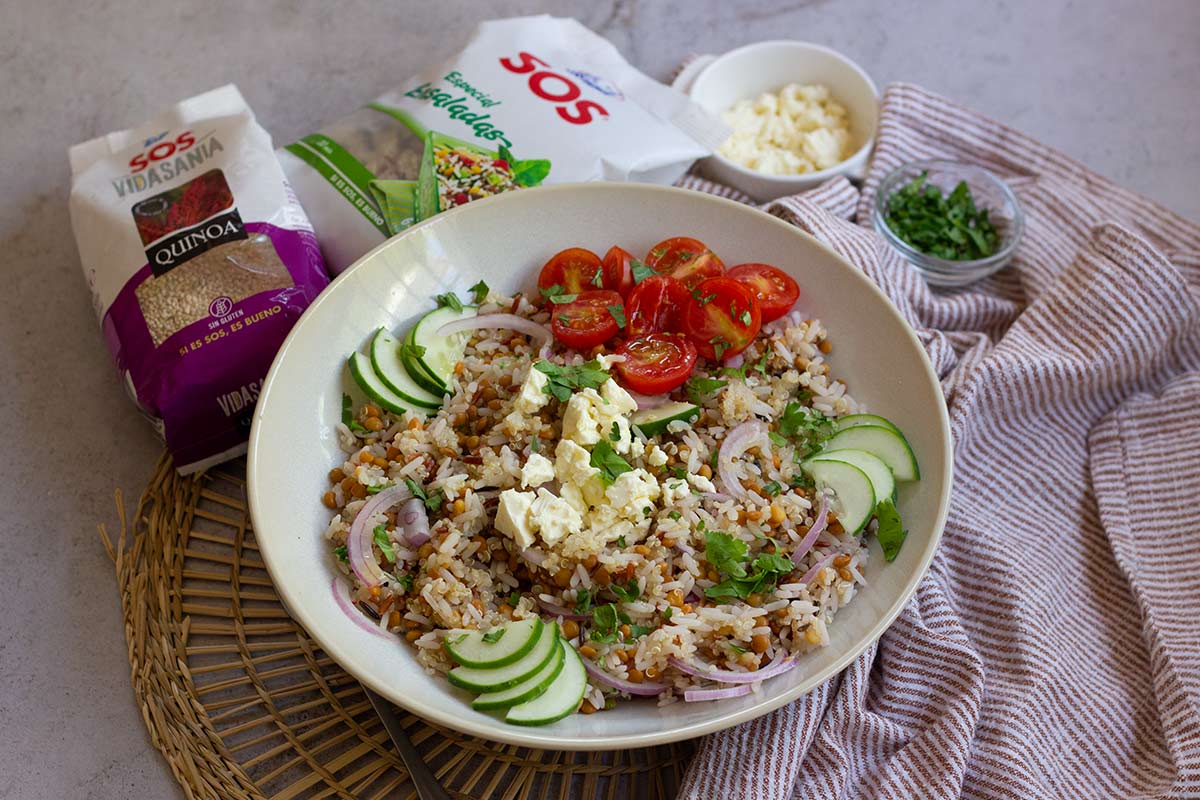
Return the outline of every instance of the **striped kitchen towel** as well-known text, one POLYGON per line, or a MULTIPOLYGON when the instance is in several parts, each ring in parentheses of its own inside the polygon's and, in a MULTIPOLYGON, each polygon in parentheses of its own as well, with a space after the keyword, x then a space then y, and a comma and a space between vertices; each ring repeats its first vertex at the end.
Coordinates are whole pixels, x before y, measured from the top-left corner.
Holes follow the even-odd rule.
MULTIPOLYGON (((839 676, 790 706, 704 740, 682 786, 682 798, 1200 798, 1200 466, 1200 228, 1017 132, 912 85, 893 85, 884 93, 879 141, 861 194, 843 180, 766 207, 832 246, 879 283, 919 334, 943 382, 955 445, 955 482, 945 536, 928 575, 891 629, 839 676), (1025 238, 1012 267, 964 290, 934 291, 868 227, 875 189, 889 169, 915 158, 963 160, 987 167, 1010 181, 1028 213, 1025 238)), ((692 188, 716 188, 689 178, 692 188)))

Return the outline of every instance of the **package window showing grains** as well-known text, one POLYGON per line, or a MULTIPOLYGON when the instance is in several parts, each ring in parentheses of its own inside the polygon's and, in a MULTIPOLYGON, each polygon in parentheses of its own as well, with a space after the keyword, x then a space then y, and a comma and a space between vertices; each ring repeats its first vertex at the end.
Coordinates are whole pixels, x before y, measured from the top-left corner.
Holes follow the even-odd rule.
POLYGON ((650 79, 629 65, 610 43, 573 20, 539 16, 488 21, 480 24, 465 48, 425 65, 419 73, 355 112, 279 150, 280 161, 314 225, 327 265, 338 273, 393 234, 440 211, 523 187, 593 180, 674 183, 696 159, 709 155, 729 133, 724 123, 693 104, 684 94, 650 79))
POLYGON ((109 350, 129 392, 164 437, 181 472, 191 472, 242 452, 261 382, 289 328, 328 281, 312 229, 286 181, 267 134, 257 123, 235 86, 227 86, 184 101, 140 128, 111 134, 71 148, 71 215, 84 269, 109 350))
POLYGON ((188 183, 138 203, 132 209, 134 221, 147 252, 153 275, 136 287, 135 294, 155 346, 161 345, 167 338, 194 323, 214 315, 223 316, 238 302, 262 292, 293 287, 295 283, 267 234, 247 233, 233 204, 233 196, 220 170, 213 170, 188 183))

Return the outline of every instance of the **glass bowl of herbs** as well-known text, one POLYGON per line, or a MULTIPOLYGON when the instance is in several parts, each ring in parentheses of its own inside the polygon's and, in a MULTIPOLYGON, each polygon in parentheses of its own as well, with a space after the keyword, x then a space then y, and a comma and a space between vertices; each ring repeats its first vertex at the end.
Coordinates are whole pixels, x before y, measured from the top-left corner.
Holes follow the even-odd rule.
POLYGON ((1010 261, 1020 241, 1024 227, 1024 214, 1014 193, 1004 181, 981 167, 945 160, 926 160, 908 163, 894 170, 884 178, 877 192, 873 215, 874 228, 920 272, 932 286, 957 287, 972 283, 1001 269, 1010 261))

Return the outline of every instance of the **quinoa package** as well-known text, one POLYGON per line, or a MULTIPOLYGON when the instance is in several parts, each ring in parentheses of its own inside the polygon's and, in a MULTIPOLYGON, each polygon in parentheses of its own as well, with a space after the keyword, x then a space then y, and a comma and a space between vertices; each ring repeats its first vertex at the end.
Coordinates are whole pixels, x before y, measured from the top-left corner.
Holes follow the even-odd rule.
POLYGON ((181 473, 188 473, 243 452, 261 382, 290 327, 328 281, 314 234, 280 167, 268 134, 259 126, 237 88, 230 85, 185 100, 142 127, 113 133, 71 148, 71 219, 86 276, 107 344, 130 395, 163 436, 181 473))
POLYGON ((612 44, 572 19, 539 16, 482 22, 464 50, 429 68, 363 108, 280 151, 281 162, 312 221, 329 268, 337 273, 394 233, 441 210, 513 189, 547 183, 601 180, 674 183, 696 159, 710 154, 729 132, 725 125, 675 90, 650 79, 627 63, 612 44))

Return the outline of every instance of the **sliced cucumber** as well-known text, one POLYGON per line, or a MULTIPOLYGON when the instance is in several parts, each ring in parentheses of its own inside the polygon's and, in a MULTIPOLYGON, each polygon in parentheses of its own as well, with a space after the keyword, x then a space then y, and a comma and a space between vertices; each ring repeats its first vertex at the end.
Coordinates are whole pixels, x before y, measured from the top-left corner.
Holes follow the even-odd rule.
POLYGON ((373 337, 369 349, 371 363, 375 373, 385 385, 399 396, 408 400, 414 405, 434 410, 441 406, 441 396, 428 391, 413 380, 401 359, 400 344, 385 328, 380 328, 373 337))
POLYGON ((453 685, 481 693, 494 692, 514 686, 529 678, 545 666, 553 656, 558 638, 558 629, 556 624, 544 625, 533 647, 523 656, 516 661, 496 668, 479 668, 464 666, 455 667, 448 674, 448 679, 453 685))
POLYGON ((534 726, 550 724, 573 713, 578 709, 587 687, 586 673, 580 657, 572 646, 564 646, 565 662, 561 672, 546 690, 536 698, 510 708, 505 717, 505 721, 516 725, 534 726))
POLYGON ((494 669, 516 661, 531 651, 542 633, 543 624, 541 619, 536 617, 518 621, 503 627, 498 627, 486 632, 474 631, 446 641, 445 646, 448 653, 457 664, 480 669, 494 669))
POLYGON ((894 477, 889 467, 878 457, 864 450, 840 449, 824 451, 814 456, 812 460, 842 461, 858 468, 863 471, 871 482, 877 503, 889 499, 894 502, 896 498, 896 486, 894 477))
POLYGON ((468 335, 464 333, 438 337, 437 332, 444 324, 476 316, 477 308, 473 306, 466 306, 460 311, 444 305, 432 311, 419 320, 411 331, 411 343, 424 349, 423 355, 416 357, 422 377, 427 378, 441 387, 437 393, 446 393, 456 363, 462 359, 468 335))
MULTIPOLYGON (((413 348, 409 347, 400 352, 401 360, 409 374, 419 386, 436 395, 444 395, 448 391, 444 382, 430 375, 419 359, 414 353, 413 348)), ((413 345, 413 329, 410 329, 404 340, 405 345, 413 345)))
POLYGON ((390 389, 379 377, 375 372, 368 357, 361 353, 356 352, 349 357, 348 362, 350 371, 355 381, 366 395, 373 401, 386 410, 395 413, 402 413, 411 409, 427 412, 429 409, 417 406, 408 399, 401 396, 390 389))
POLYGON ((665 432, 669 424, 674 421, 680 420, 691 422, 698 418, 700 411, 699 405, 683 402, 672 401, 656 408, 636 411, 631 417, 631 424, 639 429, 644 436, 648 438, 665 432))
POLYGON ((833 489, 838 505, 838 519, 845 530, 852 534, 858 534, 875 513, 876 501, 872 484, 866 473, 857 467, 842 461, 810 459, 802 465, 819 486, 833 489))
POLYGON ((570 648, 560 638, 552 658, 542 669, 526 680, 505 690, 482 694, 471 704, 475 710, 485 710, 506 709, 532 700, 544 693, 560 674, 565 663, 565 650, 570 648))
POLYGON ((900 434, 900 429, 890 421, 883 417, 876 415, 863 413, 845 416, 836 420, 836 426, 838 431, 853 427, 868 426, 875 426, 888 428, 900 434))
POLYGON ((841 430, 827 441, 825 450, 846 449, 864 450, 880 458, 891 470, 896 480, 901 481, 919 480, 920 474, 916 459, 905 437, 897 429, 875 425, 861 425, 841 430))

